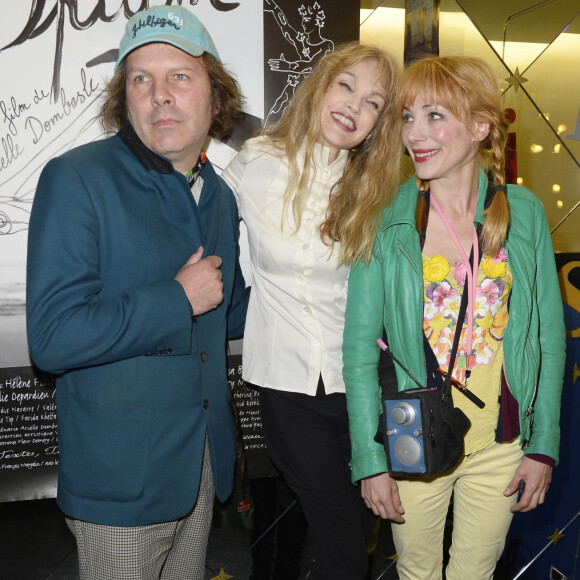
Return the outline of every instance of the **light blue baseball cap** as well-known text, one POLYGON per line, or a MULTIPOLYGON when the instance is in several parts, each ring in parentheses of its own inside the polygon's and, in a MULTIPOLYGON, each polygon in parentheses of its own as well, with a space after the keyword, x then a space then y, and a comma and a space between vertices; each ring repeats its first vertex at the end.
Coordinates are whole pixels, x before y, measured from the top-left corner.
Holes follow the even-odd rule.
POLYGON ((170 44, 197 58, 206 51, 220 61, 218 52, 206 28, 194 14, 181 5, 169 6, 164 6, 153 7, 136 13, 128 21, 125 28, 125 33, 120 44, 118 58, 115 67, 115 71, 119 70, 120 66, 127 55, 136 48, 154 42, 161 42, 170 44))

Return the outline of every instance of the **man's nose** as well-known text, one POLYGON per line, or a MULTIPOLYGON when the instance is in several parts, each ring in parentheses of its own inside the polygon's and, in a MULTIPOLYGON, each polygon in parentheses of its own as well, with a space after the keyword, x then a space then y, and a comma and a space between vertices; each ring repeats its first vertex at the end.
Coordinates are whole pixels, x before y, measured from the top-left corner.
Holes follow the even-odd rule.
POLYGON ((164 106, 173 102, 173 95, 169 83, 159 80, 155 82, 153 88, 152 97, 153 103, 159 106, 164 106))

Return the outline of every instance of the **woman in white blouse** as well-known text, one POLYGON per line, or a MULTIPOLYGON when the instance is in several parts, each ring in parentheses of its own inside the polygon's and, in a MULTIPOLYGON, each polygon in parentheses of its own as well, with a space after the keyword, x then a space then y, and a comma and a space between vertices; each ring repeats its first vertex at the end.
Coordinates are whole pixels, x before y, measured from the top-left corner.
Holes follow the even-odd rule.
POLYGON ((243 346, 243 378, 260 389, 262 420, 271 459, 298 497, 312 531, 315 559, 310 580, 356 580, 364 578, 367 568, 366 544, 375 520, 350 482, 350 445, 344 383, 342 376, 342 344, 349 264, 356 260, 369 261, 381 211, 390 201, 399 181, 399 116, 395 108, 400 72, 395 58, 377 48, 351 43, 323 57, 299 87, 280 121, 262 135, 249 140, 222 174, 236 195, 241 217, 247 225, 253 283, 243 346))

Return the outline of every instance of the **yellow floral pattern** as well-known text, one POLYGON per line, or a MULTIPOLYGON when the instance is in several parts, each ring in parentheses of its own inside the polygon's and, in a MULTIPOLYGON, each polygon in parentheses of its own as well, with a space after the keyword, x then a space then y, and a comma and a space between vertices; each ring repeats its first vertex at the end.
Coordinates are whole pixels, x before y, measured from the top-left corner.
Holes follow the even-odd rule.
POLYGON ((443 280, 446 278, 450 270, 450 265, 446 258, 439 255, 437 255, 424 262, 423 267, 423 272, 425 280, 432 282, 443 280))
POLYGON ((504 278, 506 271, 506 262, 503 261, 495 262, 493 260, 490 256, 486 256, 482 262, 481 267, 487 277, 492 278, 504 278))
MULTIPOLYGON (((494 352, 498 350, 498 344, 503 338, 508 319, 507 301, 511 290, 512 278, 507 259, 507 252, 502 248, 495 258, 485 254, 479 266, 474 309, 473 350, 470 357, 466 351, 467 329, 464 323, 461 334, 454 377, 464 383, 466 369, 479 365, 488 365, 494 352)), ((450 356, 466 273, 464 261, 457 262, 452 270, 447 258, 440 255, 431 257, 423 256, 424 296, 424 331, 442 369, 447 370, 450 356)))

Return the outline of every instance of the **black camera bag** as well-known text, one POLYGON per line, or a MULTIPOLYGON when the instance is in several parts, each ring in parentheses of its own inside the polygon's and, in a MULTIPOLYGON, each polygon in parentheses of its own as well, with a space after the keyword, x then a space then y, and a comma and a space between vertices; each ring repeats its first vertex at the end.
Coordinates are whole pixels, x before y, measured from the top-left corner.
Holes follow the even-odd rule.
MULTIPOLYGON (((454 407, 453 400, 450 392, 445 392, 444 382, 441 375, 429 373, 430 377, 439 382, 438 386, 431 385, 426 388, 419 388, 400 392, 396 392, 396 378, 394 391, 390 388, 395 371, 391 360, 379 363, 379 380, 383 389, 381 400, 382 413, 380 417, 379 428, 376 439, 385 445, 389 474, 393 476, 410 476, 427 477, 446 471, 454 466, 464 454, 464 436, 471 423, 463 411, 454 407), (408 470, 404 468, 405 461, 398 460, 393 456, 393 445, 389 443, 389 437, 386 417, 389 410, 389 402, 414 401, 415 400, 420 408, 421 437, 419 444, 422 448, 424 457, 421 461, 425 469, 410 466, 408 470), (392 468, 395 463, 399 468, 392 468)), ((383 351, 380 358, 391 359, 383 351)), ((413 456, 408 460, 413 463, 413 456)))

